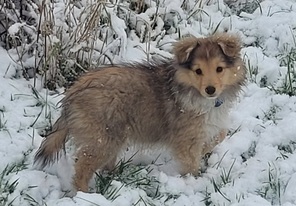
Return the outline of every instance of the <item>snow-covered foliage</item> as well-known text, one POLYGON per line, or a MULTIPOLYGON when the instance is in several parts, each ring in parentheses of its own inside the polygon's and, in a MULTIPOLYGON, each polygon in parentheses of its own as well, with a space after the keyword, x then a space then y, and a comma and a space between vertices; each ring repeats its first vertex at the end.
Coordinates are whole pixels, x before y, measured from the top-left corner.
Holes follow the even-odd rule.
POLYGON ((277 205, 291 206, 296 204, 296 73, 295 69, 296 55, 296 2, 292 0, 237 1, 207 0, 131 0, 127 1, 115 0, 54 0, 0 0, 0 158, 0 205, 177 205, 250 205, 254 206, 277 205), (59 115, 59 109, 56 105, 62 97, 63 86, 68 86, 85 70, 93 69, 103 64, 156 59, 161 58, 171 58, 172 43, 184 37, 191 35, 199 37, 210 35, 217 32, 230 32, 239 34, 243 42, 242 56, 248 69, 248 83, 238 103, 232 111, 230 132, 226 139, 213 150, 200 177, 187 176, 181 177, 173 171, 176 165, 164 151, 160 150, 133 155, 135 151, 128 151, 118 165, 118 171, 114 174, 98 174, 91 183, 92 193, 79 193, 72 198, 65 197, 71 172, 71 161, 66 157, 57 164, 45 171, 37 171, 32 164, 33 156, 42 139, 42 135, 48 130, 59 115))

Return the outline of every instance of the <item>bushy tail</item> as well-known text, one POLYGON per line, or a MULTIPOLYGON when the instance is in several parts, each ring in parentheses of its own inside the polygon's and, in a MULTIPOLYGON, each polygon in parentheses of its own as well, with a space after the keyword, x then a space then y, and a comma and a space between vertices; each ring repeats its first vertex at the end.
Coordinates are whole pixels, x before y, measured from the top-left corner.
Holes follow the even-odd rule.
POLYGON ((34 162, 38 167, 43 168, 57 160, 58 160, 60 153, 61 149, 65 150, 65 144, 68 134, 68 130, 65 119, 62 115, 56 122, 53 127, 53 130, 51 134, 44 139, 35 155, 34 162))

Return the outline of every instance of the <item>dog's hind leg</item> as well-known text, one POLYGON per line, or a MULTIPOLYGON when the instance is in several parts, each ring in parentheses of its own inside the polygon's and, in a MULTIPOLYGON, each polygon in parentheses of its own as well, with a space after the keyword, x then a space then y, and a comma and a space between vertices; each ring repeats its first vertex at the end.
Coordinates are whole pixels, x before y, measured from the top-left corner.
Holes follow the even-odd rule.
POLYGON ((80 147, 77 154, 77 158, 75 164, 75 173, 73 181, 74 186, 77 191, 81 191, 86 192, 88 191, 88 186, 89 182, 96 170, 100 169, 104 169, 112 160, 116 159, 117 155, 120 150, 120 146, 112 141, 107 139, 103 144, 103 142, 95 144, 84 145, 80 147))
POLYGON ((113 157, 115 158, 110 159, 108 163, 104 166, 103 170, 107 170, 109 172, 113 172, 114 171, 116 166, 117 156, 113 157))

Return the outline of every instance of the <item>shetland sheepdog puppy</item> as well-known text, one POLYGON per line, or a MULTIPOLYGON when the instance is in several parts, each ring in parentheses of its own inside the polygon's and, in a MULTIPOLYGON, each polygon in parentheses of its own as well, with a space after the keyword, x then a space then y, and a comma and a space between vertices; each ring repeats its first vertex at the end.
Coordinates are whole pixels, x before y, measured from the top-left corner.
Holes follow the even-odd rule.
POLYGON ((107 169, 111 170, 115 165, 117 156, 126 145, 132 143, 149 147, 158 144, 168 148, 172 151, 172 155, 180 165, 179 170, 180 174, 189 174, 198 175, 201 158, 206 153, 210 152, 216 144, 224 139, 227 129, 227 121, 229 110, 237 98, 246 79, 246 69, 240 56, 241 44, 238 36, 224 33, 204 38, 189 37, 174 44, 174 58, 166 61, 138 63, 127 63, 116 65, 109 65, 94 71, 88 72, 79 78, 66 93, 64 98, 61 102, 62 108, 61 115, 54 125, 51 133, 45 138, 35 156, 35 162, 44 167, 57 160, 60 152, 65 148, 65 143, 72 137, 76 149, 75 173, 73 180, 73 186, 78 191, 88 191, 88 184, 95 171, 107 169))

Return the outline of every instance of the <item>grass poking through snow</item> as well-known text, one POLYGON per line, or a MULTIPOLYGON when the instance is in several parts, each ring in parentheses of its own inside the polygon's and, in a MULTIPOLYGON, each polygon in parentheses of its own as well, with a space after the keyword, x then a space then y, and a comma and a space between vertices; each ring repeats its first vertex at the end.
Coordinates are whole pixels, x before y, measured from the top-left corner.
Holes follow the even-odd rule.
POLYGON ((95 182, 95 186, 94 191, 100 193, 106 197, 107 199, 114 200, 120 195, 120 190, 124 187, 138 188, 139 189, 144 190, 148 197, 152 198, 152 199, 160 197, 159 187, 159 183, 156 178, 150 175, 152 169, 148 166, 144 166, 136 165, 132 164, 132 157, 127 160, 123 160, 119 161, 114 170, 110 172, 106 173, 96 173, 95 182))

